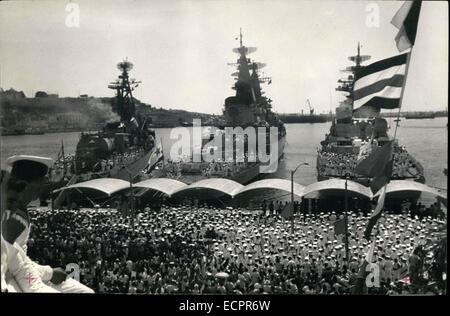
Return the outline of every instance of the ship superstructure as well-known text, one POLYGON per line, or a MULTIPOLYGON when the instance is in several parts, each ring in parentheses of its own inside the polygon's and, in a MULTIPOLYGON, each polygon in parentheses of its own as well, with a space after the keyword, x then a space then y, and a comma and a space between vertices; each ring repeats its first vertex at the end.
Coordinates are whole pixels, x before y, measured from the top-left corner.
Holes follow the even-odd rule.
POLYGON ((371 179, 363 177, 353 172, 357 162, 360 147, 367 142, 371 142, 375 146, 381 146, 390 141, 394 140, 394 161, 392 179, 407 179, 425 183, 423 167, 414 157, 410 155, 404 146, 399 145, 397 139, 393 140, 388 134, 388 125, 386 120, 380 117, 380 112, 372 107, 362 107, 353 112, 353 90, 355 73, 363 67, 363 62, 370 60, 370 55, 361 55, 360 51, 361 47, 358 42, 357 54, 348 58, 355 64, 342 70, 349 75, 339 80, 336 90, 343 92, 345 98, 336 109, 336 116, 332 123, 331 127, 319 149, 317 160, 317 172, 319 181, 334 178, 344 178, 349 177, 365 185, 369 184, 371 179))
POLYGON ((165 175, 189 183, 206 178, 227 178, 242 183, 247 183, 260 175, 261 160, 257 157, 259 142, 253 150, 248 149, 248 140, 246 135, 238 135, 230 141, 234 143, 232 156, 225 152, 224 144, 230 140, 226 133, 226 127, 234 128, 239 127, 243 129, 254 128, 259 137, 266 137, 267 153, 276 143, 278 151, 276 155, 277 160, 281 157, 285 144, 286 132, 284 124, 272 110, 272 100, 264 96, 261 86, 262 83, 270 84, 272 80, 270 77, 261 76, 260 71, 265 65, 250 59, 247 55, 256 51, 255 47, 244 46, 242 32, 240 32, 239 40, 240 46, 232 50, 239 55, 236 63, 230 64, 237 67, 237 71, 231 75, 236 78, 232 88, 236 94, 225 99, 223 114, 225 121, 225 126, 208 134, 203 144, 202 152, 216 150, 220 151, 219 157, 213 161, 193 162, 191 156, 187 160, 182 157, 168 162, 165 166, 165 175), (270 128, 277 130, 275 139, 270 137, 270 128), (243 162, 236 159, 237 155, 244 157, 243 162), (239 148, 244 148, 244 152, 239 152, 239 148))
POLYGON ((158 146, 155 146, 155 132, 151 130, 149 122, 136 111, 135 100, 133 96, 133 92, 140 82, 129 78, 129 73, 134 66, 129 60, 118 62, 117 67, 120 71, 118 79, 108 85, 109 88, 115 90, 116 94, 115 98, 111 99, 111 106, 114 112, 118 114, 120 120, 113 122, 107 122, 101 130, 96 132, 82 132, 74 154, 65 155, 63 143, 54 167, 49 173, 48 182, 42 196, 47 196, 52 191, 64 185, 105 177, 116 178, 128 181, 135 181, 144 169, 153 167, 163 156, 158 146))

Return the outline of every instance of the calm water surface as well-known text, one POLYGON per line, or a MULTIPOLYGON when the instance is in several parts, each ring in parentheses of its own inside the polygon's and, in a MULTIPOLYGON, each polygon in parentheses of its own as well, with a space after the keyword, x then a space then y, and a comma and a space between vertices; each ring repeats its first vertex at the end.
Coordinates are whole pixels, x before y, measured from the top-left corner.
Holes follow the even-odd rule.
MULTIPOLYGON (((402 119, 397 134, 400 144, 406 146, 407 150, 424 166, 427 185, 442 188, 447 188, 447 178, 443 173, 444 168, 447 168, 448 162, 447 149, 448 145, 447 130, 447 118, 437 118, 433 119, 413 120, 402 119)), ((317 124, 287 124, 287 141, 284 158, 279 164, 279 168, 277 173, 270 175, 270 177, 291 179, 289 171, 295 168, 299 163, 307 162, 310 166, 302 166, 295 175, 295 181, 301 184, 306 185, 316 181, 316 157, 317 149, 328 131, 331 123, 319 123, 317 124)), ((4 160, 11 155, 20 154, 26 154, 56 157, 63 141, 66 154, 74 153, 80 133, 53 133, 55 134, 8 136, 1 137, 1 166, 4 167, 4 160)), ((167 154, 171 146, 176 140, 170 139, 170 128, 155 129, 158 143, 162 138, 163 148, 167 154)), ((388 123, 394 126, 393 122, 388 119, 388 123)), ((393 129, 389 132, 393 134, 393 129)))

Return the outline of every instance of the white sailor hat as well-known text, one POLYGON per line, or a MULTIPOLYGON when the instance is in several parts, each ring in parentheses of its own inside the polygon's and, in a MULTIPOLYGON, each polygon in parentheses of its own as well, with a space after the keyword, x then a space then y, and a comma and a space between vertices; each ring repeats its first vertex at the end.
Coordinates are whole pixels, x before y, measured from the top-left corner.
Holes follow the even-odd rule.
POLYGON ((7 157, 6 163, 7 165, 12 167, 16 162, 21 161, 32 161, 43 164, 48 168, 52 168, 54 163, 54 161, 52 158, 36 156, 28 155, 15 155, 8 158, 7 157))
POLYGON ((10 173, 20 178, 29 179, 34 179, 45 176, 49 168, 53 167, 54 162, 51 158, 35 156, 25 155, 17 155, 9 157, 6 161, 10 173))

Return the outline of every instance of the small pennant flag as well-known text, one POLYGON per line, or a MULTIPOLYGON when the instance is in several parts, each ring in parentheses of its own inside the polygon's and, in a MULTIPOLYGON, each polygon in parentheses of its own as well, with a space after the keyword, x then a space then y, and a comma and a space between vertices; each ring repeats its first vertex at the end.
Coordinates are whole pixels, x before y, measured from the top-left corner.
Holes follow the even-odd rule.
POLYGON ((414 45, 417 31, 418 23, 422 2, 420 1, 406 1, 400 8, 395 15, 391 21, 392 24, 399 29, 399 31, 395 38, 398 50, 401 52, 407 49, 412 47, 414 45))
POLYGON ((340 219, 334 222, 334 226, 335 236, 342 235, 346 234, 345 233, 345 227, 346 221, 345 223, 345 218, 341 219, 340 219))
POLYGON ((381 171, 374 177, 373 178, 370 183, 370 187, 373 193, 377 192, 384 186, 388 183, 389 183, 392 175, 393 166, 393 162, 391 158, 381 171))
POLYGON ((294 212, 293 204, 292 203, 288 203, 283 209, 280 215, 284 218, 286 219, 290 219, 293 216, 294 212))
POLYGON ((61 146, 57 156, 57 160, 62 161, 63 161, 65 157, 64 146, 63 140, 61 138, 61 146))
POLYGON ((381 216, 384 205, 387 185, 385 185, 382 189, 381 193, 378 199, 377 204, 369 220, 364 233, 364 238, 368 240, 370 240, 370 238, 373 228, 374 227, 381 216))

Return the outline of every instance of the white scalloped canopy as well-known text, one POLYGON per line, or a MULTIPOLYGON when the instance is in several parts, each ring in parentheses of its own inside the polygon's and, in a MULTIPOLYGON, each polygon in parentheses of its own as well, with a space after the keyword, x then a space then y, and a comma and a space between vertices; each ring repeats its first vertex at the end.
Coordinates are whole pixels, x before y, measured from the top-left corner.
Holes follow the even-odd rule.
MULTIPOLYGON (((386 191, 387 195, 389 193, 404 191, 414 191, 428 193, 442 198, 447 200, 447 192, 444 192, 444 190, 436 189, 421 183, 413 181, 403 180, 392 180, 387 186, 386 191)), ((380 195, 381 190, 374 195, 375 196, 380 195)))
POLYGON ((190 190, 205 189, 219 191, 233 197, 242 189, 245 187, 241 184, 232 180, 224 178, 210 178, 208 179, 203 179, 199 181, 193 183, 173 193, 176 194, 190 190))
POLYGON ((61 188, 52 192, 56 192, 64 190, 73 189, 91 189, 103 192, 109 196, 115 193, 130 187, 130 182, 119 179, 111 178, 99 178, 101 179, 96 179, 78 183, 61 188))
MULTIPOLYGON (((180 193, 185 193, 191 190, 211 190, 218 191, 233 197, 248 191, 260 189, 274 189, 291 192, 291 184, 290 180, 284 179, 264 179, 249 184, 245 186, 235 181, 224 178, 215 178, 203 179, 189 185, 177 180, 165 178, 153 178, 133 184, 133 187, 143 188, 155 190, 163 193, 169 196, 180 193)), ((91 189, 100 191, 110 196, 113 194, 130 187, 130 182, 112 178, 104 178, 92 180, 71 185, 55 190, 54 192, 70 189, 91 189)), ((405 180, 392 180, 387 187, 387 193, 406 191, 415 191, 428 193, 447 200, 447 191, 438 189, 417 182, 405 180)), ((294 195, 301 197, 309 194, 315 192, 327 190, 345 190, 345 179, 330 179, 328 180, 312 183, 306 187, 294 182, 294 195)), ((349 191, 359 194, 368 198, 372 198, 380 194, 379 192, 373 195, 370 188, 353 181, 347 181, 347 187, 349 191)))
POLYGON ((187 187, 187 184, 177 180, 165 178, 154 178, 146 180, 133 184, 134 187, 138 187, 155 190, 163 193, 169 196, 170 196, 183 188, 187 187))
MULTIPOLYGON (((248 191, 260 189, 275 189, 288 192, 291 192, 291 181, 286 179, 263 179, 249 184, 240 190, 237 194, 238 195, 248 191)), ((294 195, 299 197, 303 196, 304 186, 294 182, 294 195)))
MULTIPOLYGON (((304 188, 303 195, 306 195, 314 192, 326 190, 345 190, 345 184, 346 180, 342 179, 328 179, 330 180, 321 181, 313 183, 309 185, 304 188)), ((347 181, 347 187, 348 191, 354 192, 372 199, 372 193, 370 188, 362 185, 356 182, 351 181, 347 181)))

